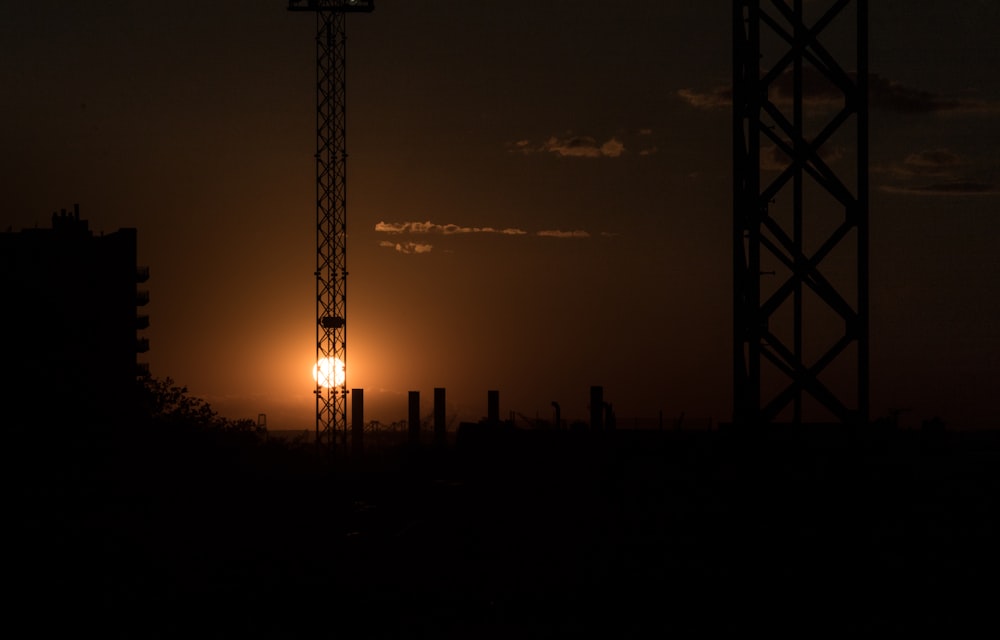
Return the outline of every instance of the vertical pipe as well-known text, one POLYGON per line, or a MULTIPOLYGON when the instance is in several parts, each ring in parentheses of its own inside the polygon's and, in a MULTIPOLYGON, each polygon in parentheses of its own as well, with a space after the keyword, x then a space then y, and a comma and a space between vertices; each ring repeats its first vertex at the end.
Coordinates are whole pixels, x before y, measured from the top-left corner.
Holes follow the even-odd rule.
POLYGON ((409 402, 408 429, 409 443, 414 446, 419 444, 421 427, 420 408, 420 391, 409 391, 408 398, 409 402))
POLYGON ((445 444, 446 436, 446 390, 443 388, 434 388, 434 440, 436 446, 441 446, 445 444))
POLYGON ((603 386, 592 386, 590 389, 590 410, 591 430, 596 431, 602 431, 604 427, 604 413, 603 386))
POLYGON ((488 393, 487 421, 491 424, 499 424, 500 420, 499 399, 499 390, 489 390, 488 393))
POLYGON ((364 442, 363 444, 364 432, 364 390, 356 388, 351 391, 352 413, 352 450, 354 455, 359 456, 363 454, 364 442))

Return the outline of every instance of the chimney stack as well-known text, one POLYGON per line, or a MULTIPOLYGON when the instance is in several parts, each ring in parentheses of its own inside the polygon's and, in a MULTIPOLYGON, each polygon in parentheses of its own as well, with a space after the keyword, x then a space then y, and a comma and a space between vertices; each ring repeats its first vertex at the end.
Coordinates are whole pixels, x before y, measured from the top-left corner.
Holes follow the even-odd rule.
POLYGON ((592 386, 590 390, 590 403, 591 429, 594 431, 600 431, 604 429, 604 413, 603 386, 592 386))
POLYGON ((499 396, 499 390, 488 390, 488 404, 487 421, 492 424, 498 424, 500 421, 499 396))

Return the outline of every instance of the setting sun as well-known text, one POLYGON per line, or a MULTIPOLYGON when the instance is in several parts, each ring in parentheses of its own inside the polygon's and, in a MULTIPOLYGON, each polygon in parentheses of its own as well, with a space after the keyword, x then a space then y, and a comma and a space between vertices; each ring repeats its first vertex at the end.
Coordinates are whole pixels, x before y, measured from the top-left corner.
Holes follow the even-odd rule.
POLYGON ((343 362, 338 358, 323 358, 318 361, 313 370, 313 376, 318 385, 325 388, 338 387, 344 384, 345 380, 345 367, 343 362))

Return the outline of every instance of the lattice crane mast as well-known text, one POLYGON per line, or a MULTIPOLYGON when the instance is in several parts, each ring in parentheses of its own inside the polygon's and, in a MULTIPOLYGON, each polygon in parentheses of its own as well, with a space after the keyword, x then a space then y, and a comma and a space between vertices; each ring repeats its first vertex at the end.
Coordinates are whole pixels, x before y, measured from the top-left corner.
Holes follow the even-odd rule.
POLYGON ((332 452, 339 430, 346 442, 347 421, 346 290, 347 269, 346 250, 346 76, 345 17, 347 13, 367 13, 374 10, 374 0, 289 0, 288 10, 314 12, 317 18, 316 51, 316 132, 316 293, 316 441, 319 446, 326 445, 332 452))
POLYGON ((846 425, 866 425, 869 417, 869 241, 868 0, 733 0, 734 284, 734 422, 750 425, 787 422, 833 421, 846 425), (828 159, 842 153, 847 156, 839 167, 828 159), (820 93, 830 99, 819 105, 813 98, 820 93), (853 34, 848 43, 840 43, 845 34, 853 34))

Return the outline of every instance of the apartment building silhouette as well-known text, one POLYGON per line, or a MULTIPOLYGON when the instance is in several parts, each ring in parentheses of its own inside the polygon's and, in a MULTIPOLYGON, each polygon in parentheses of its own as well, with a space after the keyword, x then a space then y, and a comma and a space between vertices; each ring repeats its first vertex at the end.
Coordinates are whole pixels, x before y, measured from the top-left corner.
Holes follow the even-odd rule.
POLYGON ((138 287, 148 279, 148 269, 137 267, 137 232, 133 227, 106 234, 93 234, 75 206, 73 211, 53 212, 51 228, 0 232, 0 369, 0 398, 6 424, 71 427, 86 424, 115 424, 130 420, 135 404, 136 379, 146 366, 138 362, 138 354, 148 351, 148 340, 140 335, 150 320, 141 310, 148 302, 148 292, 138 287))

